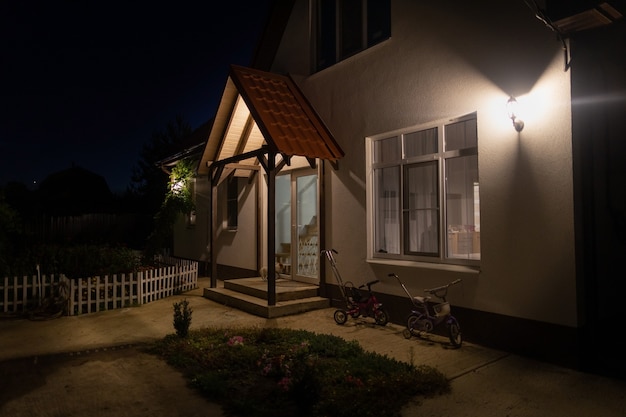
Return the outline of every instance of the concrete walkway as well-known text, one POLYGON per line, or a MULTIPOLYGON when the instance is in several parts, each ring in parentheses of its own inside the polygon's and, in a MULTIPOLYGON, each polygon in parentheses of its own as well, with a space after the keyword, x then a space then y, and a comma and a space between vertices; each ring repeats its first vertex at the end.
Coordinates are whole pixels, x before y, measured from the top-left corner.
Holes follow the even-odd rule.
MULTIPOLYGON (((366 349, 403 361, 436 367, 452 380, 452 394, 423 400, 406 408, 402 416, 560 416, 585 416, 622 417, 626 415, 626 382, 573 371, 465 342, 461 349, 449 349, 446 339, 433 336, 428 340, 403 338, 403 327, 392 324, 380 328, 367 319, 350 319, 342 327, 333 321, 333 308, 308 312, 299 315, 268 319, 255 316, 216 303, 202 297, 202 288, 209 285, 207 279, 200 279, 198 289, 141 306, 46 321, 31 321, 23 319, 0 320, 0 364, 19 363, 37 374, 37 363, 43 364, 50 355, 80 360, 64 375, 56 365, 44 374, 49 381, 57 381, 62 388, 64 381, 86 368, 85 364, 102 363, 97 372, 103 373, 119 387, 125 385, 120 380, 132 374, 131 367, 160 361, 145 354, 130 355, 126 347, 153 341, 173 332, 173 303, 187 298, 193 311, 191 328, 212 327, 234 328, 240 326, 283 327, 336 335, 348 340, 356 340, 366 349), (119 373, 120 365, 127 372, 119 373)), ((170 399, 157 398, 149 401, 145 399, 150 393, 135 393, 130 389, 116 393, 116 405, 124 394, 140 396, 123 404, 137 404, 137 398, 143 398, 139 405, 143 411, 134 410, 132 405, 114 407, 104 400, 101 412, 89 414, 95 416, 130 416, 221 415, 219 409, 200 398, 187 387, 182 377, 163 363, 158 363, 157 375, 145 376, 149 381, 138 380, 133 386, 167 382, 183 388, 186 392, 170 399), (186 401, 184 409, 176 406, 176 401, 186 401)), ((33 410, 33 398, 40 398, 42 392, 24 389, 7 399, 2 394, 20 375, 10 375, 0 380, 0 416, 21 416, 14 411, 24 409, 24 416, 50 415, 79 416, 86 410, 71 408, 73 398, 66 387, 60 392, 46 390, 44 395, 58 399, 58 413, 51 412, 49 403, 33 410)))

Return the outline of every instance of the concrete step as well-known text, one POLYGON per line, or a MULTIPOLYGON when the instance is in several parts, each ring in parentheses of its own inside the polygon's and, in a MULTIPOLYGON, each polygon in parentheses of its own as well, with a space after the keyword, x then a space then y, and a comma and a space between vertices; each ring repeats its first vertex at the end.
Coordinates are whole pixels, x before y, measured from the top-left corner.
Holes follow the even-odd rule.
POLYGON ((329 299, 323 298, 316 295, 310 297, 277 301, 275 305, 269 306, 266 299, 262 298, 223 287, 224 288, 204 288, 203 296, 206 298, 224 305, 229 306, 254 315, 267 318, 273 318, 303 313, 303 312, 331 307, 329 299))
MULTIPOLYGON (((319 292, 319 287, 315 285, 309 285, 295 281, 280 279, 276 281, 276 301, 285 301, 309 298, 318 296, 319 292)), ((223 286, 227 289, 249 295, 267 301, 268 297, 268 283, 260 278, 246 278, 240 279, 225 280, 223 286)))

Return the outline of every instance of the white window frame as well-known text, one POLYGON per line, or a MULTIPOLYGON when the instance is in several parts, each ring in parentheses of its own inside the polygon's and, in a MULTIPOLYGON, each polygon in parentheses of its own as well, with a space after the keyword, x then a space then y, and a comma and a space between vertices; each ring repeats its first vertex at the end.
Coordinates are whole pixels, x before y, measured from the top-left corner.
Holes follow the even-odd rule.
MULTIPOLYGON (((445 175, 446 160, 462 156, 475 155, 478 160, 478 146, 450 151, 444 150, 444 138, 445 126, 463 121, 474 119, 477 126, 477 113, 473 113, 463 116, 410 127, 366 137, 366 167, 367 213, 368 225, 367 229, 368 261, 393 264, 417 264, 440 265, 444 267, 457 265, 475 267, 480 266, 480 248, 477 257, 460 258, 448 256, 449 235, 447 228, 447 212, 446 199, 447 187, 445 175), (408 227, 405 223, 403 204, 404 182, 403 176, 406 167, 419 162, 436 161, 438 165, 437 169, 438 203, 439 207, 438 220, 439 247, 437 256, 428 255, 409 254, 405 247, 408 227), (398 166, 400 175, 399 184, 399 193, 400 197, 399 208, 400 235, 399 240, 400 248, 399 253, 381 253, 376 246, 376 223, 377 219, 375 211, 376 205, 376 169, 398 166), (374 146, 377 141, 397 136, 401 138, 407 134, 429 129, 433 127, 437 128, 437 153, 408 158, 405 157, 404 141, 402 140, 400 159, 394 162, 380 163, 374 163, 374 146)), ((479 223, 480 215, 480 207, 475 205, 474 217, 479 223)), ((476 190, 480 187, 476 182, 474 186, 476 190)))

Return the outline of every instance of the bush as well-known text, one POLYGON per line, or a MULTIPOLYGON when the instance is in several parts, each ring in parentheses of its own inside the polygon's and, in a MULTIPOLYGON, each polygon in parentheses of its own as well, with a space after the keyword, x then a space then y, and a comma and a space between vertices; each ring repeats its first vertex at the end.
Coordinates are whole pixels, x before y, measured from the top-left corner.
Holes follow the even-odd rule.
POLYGON ((170 335, 152 345, 150 351, 166 359, 168 363, 181 369, 199 391, 209 399, 221 404, 226 414, 231 415, 263 417, 300 416, 320 417, 387 416, 399 416, 401 409, 417 396, 429 396, 449 392, 449 382, 442 373, 433 368, 425 366, 418 367, 374 353, 364 351, 357 342, 349 342, 335 336, 316 334, 302 330, 245 328, 229 330, 205 329, 190 331, 186 339, 170 335))
POLYGON ((173 303, 174 313, 173 324, 177 335, 182 338, 187 338, 192 318, 192 309, 193 308, 189 307, 189 302, 185 299, 180 302, 173 303))
POLYGON ((72 279, 92 277, 116 273, 129 273, 137 271, 141 264, 140 259, 134 251, 126 247, 113 247, 105 245, 35 245, 12 259, 11 263, 4 266, 0 271, 0 276, 19 276, 36 274, 36 265, 39 265, 42 273, 47 275, 54 274, 63 274, 72 279))

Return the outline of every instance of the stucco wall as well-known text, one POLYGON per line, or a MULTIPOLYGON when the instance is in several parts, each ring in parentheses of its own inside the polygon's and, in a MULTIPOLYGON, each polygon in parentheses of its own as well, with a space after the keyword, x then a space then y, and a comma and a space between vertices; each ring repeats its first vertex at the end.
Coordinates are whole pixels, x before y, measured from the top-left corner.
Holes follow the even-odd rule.
POLYGON ((238 267, 253 270, 257 270, 257 223, 256 210, 257 198, 255 186, 247 186, 247 180, 239 180, 238 189, 239 210, 238 221, 238 226, 236 231, 230 231, 226 229, 226 182, 225 180, 219 188, 219 196, 218 219, 220 219, 217 232, 218 236, 216 244, 216 248, 218 248, 217 259, 218 264, 238 267))
POLYGON ((180 215, 175 225, 174 240, 174 255, 179 257, 197 260, 203 262, 210 261, 210 254, 208 246, 208 236, 207 232, 208 228, 209 210, 209 195, 210 189, 208 179, 195 179, 195 188, 196 224, 190 227, 185 216, 180 215))
MULTIPOLYGON (((327 245, 339 251, 338 261, 343 277, 361 283, 376 277, 384 281, 376 290, 402 296, 401 286, 387 278, 387 273, 396 272, 414 293, 458 277, 464 278, 463 284, 449 294, 453 304, 477 310, 571 326, 577 326, 576 306, 571 145, 570 72, 565 71, 561 45, 550 30, 537 20, 523 2, 482 1, 478 2, 449 1, 444 3, 392 0, 392 38, 319 73, 308 74, 308 36, 302 29, 308 22, 289 24, 273 70, 292 74, 346 153, 337 170, 327 169, 327 245), (415 265, 388 265, 368 262, 367 238, 365 138, 371 135, 477 112, 481 209, 481 260, 479 273, 468 273, 415 265), (518 97, 526 127, 521 133, 515 131, 506 115, 505 104, 510 94, 518 97)), ((300 18, 307 2, 299 0, 293 13, 300 18)), ((327 280, 333 280, 329 270, 327 280)))
MULTIPOLYGON (((217 257, 218 264, 253 270, 257 270, 257 247, 256 230, 257 226, 256 207, 256 186, 245 186, 245 180, 239 182, 239 205, 238 228, 234 231, 226 230, 226 181, 218 187, 218 225, 216 246, 218 250, 217 257)), ((186 219, 181 216, 177 222, 174 245, 175 255, 180 257, 210 262, 209 233, 209 216, 210 182, 205 178, 198 178, 196 182, 196 205, 197 213, 195 226, 191 227, 187 225, 186 219)))

